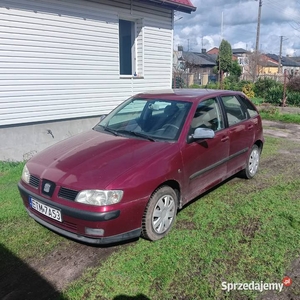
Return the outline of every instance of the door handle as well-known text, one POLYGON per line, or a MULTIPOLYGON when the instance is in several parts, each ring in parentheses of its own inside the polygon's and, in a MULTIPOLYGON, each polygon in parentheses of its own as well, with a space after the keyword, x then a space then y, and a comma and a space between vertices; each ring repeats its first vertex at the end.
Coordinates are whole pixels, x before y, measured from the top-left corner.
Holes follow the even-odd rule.
POLYGON ((252 125, 248 125, 248 130, 249 130, 253 129, 254 125, 250 124, 252 125))
POLYGON ((227 136, 222 138, 221 137, 221 142, 225 142, 230 139, 229 138, 228 136, 227 136))

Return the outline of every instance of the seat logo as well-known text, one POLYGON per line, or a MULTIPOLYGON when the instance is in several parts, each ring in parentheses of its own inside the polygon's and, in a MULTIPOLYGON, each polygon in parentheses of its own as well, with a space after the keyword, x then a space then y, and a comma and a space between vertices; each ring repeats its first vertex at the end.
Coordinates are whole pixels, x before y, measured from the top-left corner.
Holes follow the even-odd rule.
POLYGON ((45 193, 49 193, 50 192, 51 184, 47 183, 45 183, 43 190, 45 193))

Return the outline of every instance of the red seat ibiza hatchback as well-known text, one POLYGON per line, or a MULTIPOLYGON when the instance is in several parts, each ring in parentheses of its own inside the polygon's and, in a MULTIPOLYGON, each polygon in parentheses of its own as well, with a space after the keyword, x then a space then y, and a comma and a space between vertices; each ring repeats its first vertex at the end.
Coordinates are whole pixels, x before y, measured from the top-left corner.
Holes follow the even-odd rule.
POLYGON ((197 196, 237 173, 251 179, 257 172, 264 140, 261 119, 257 110, 251 102, 240 92, 216 90, 169 90, 135 95, 120 105, 104 118, 91 130, 65 140, 41 152, 26 163, 18 187, 25 206, 30 216, 46 227, 64 236, 87 243, 102 244, 113 243, 142 236, 153 241, 163 238, 170 230, 175 220, 177 211, 197 196))

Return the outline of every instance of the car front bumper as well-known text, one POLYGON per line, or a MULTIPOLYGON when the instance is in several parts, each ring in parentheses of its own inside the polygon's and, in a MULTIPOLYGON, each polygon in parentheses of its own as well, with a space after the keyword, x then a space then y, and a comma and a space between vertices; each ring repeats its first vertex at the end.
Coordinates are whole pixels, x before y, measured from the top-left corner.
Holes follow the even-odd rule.
POLYGON ((85 234, 85 228, 94 228, 96 229, 103 228, 105 232, 109 231, 112 227, 117 227, 122 228, 120 220, 121 210, 114 210, 106 212, 93 212, 76 209, 72 207, 66 206, 52 201, 32 192, 27 189, 19 182, 18 184, 18 188, 29 216, 42 225, 63 236, 82 242, 90 244, 109 244, 121 242, 127 240, 138 238, 141 233, 141 228, 136 228, 120 233, 102 236, 93 236, 85 234), (52 219, 31 208, 29 204, 29 197, 31 197, 50 207, 60 210, 64 221, 60 222, 52 219))

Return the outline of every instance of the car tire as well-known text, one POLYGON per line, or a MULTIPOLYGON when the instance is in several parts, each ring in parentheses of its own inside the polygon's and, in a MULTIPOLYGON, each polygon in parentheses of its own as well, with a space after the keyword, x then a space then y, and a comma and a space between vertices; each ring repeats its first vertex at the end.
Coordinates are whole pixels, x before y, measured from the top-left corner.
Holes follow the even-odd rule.
POLYGON ((142 221, 142 236, 147 239, 151 241, 155 241, 160 239, 167 235, 175 221, 177 212, 178 202, 178 197, 175 191, 171 187, 167 186, 162 186, 155 191, 150 198, 145 210, 142 221))
POLYGON ((242 170, 241 175, 241 176, 247 179, 249 179, 253 178, 256 174, 258 170, 260 160, 260 156, 261 152, 258 146, 254 144, 249 155, 246 162, 246 166, 244 170, 242 170))

